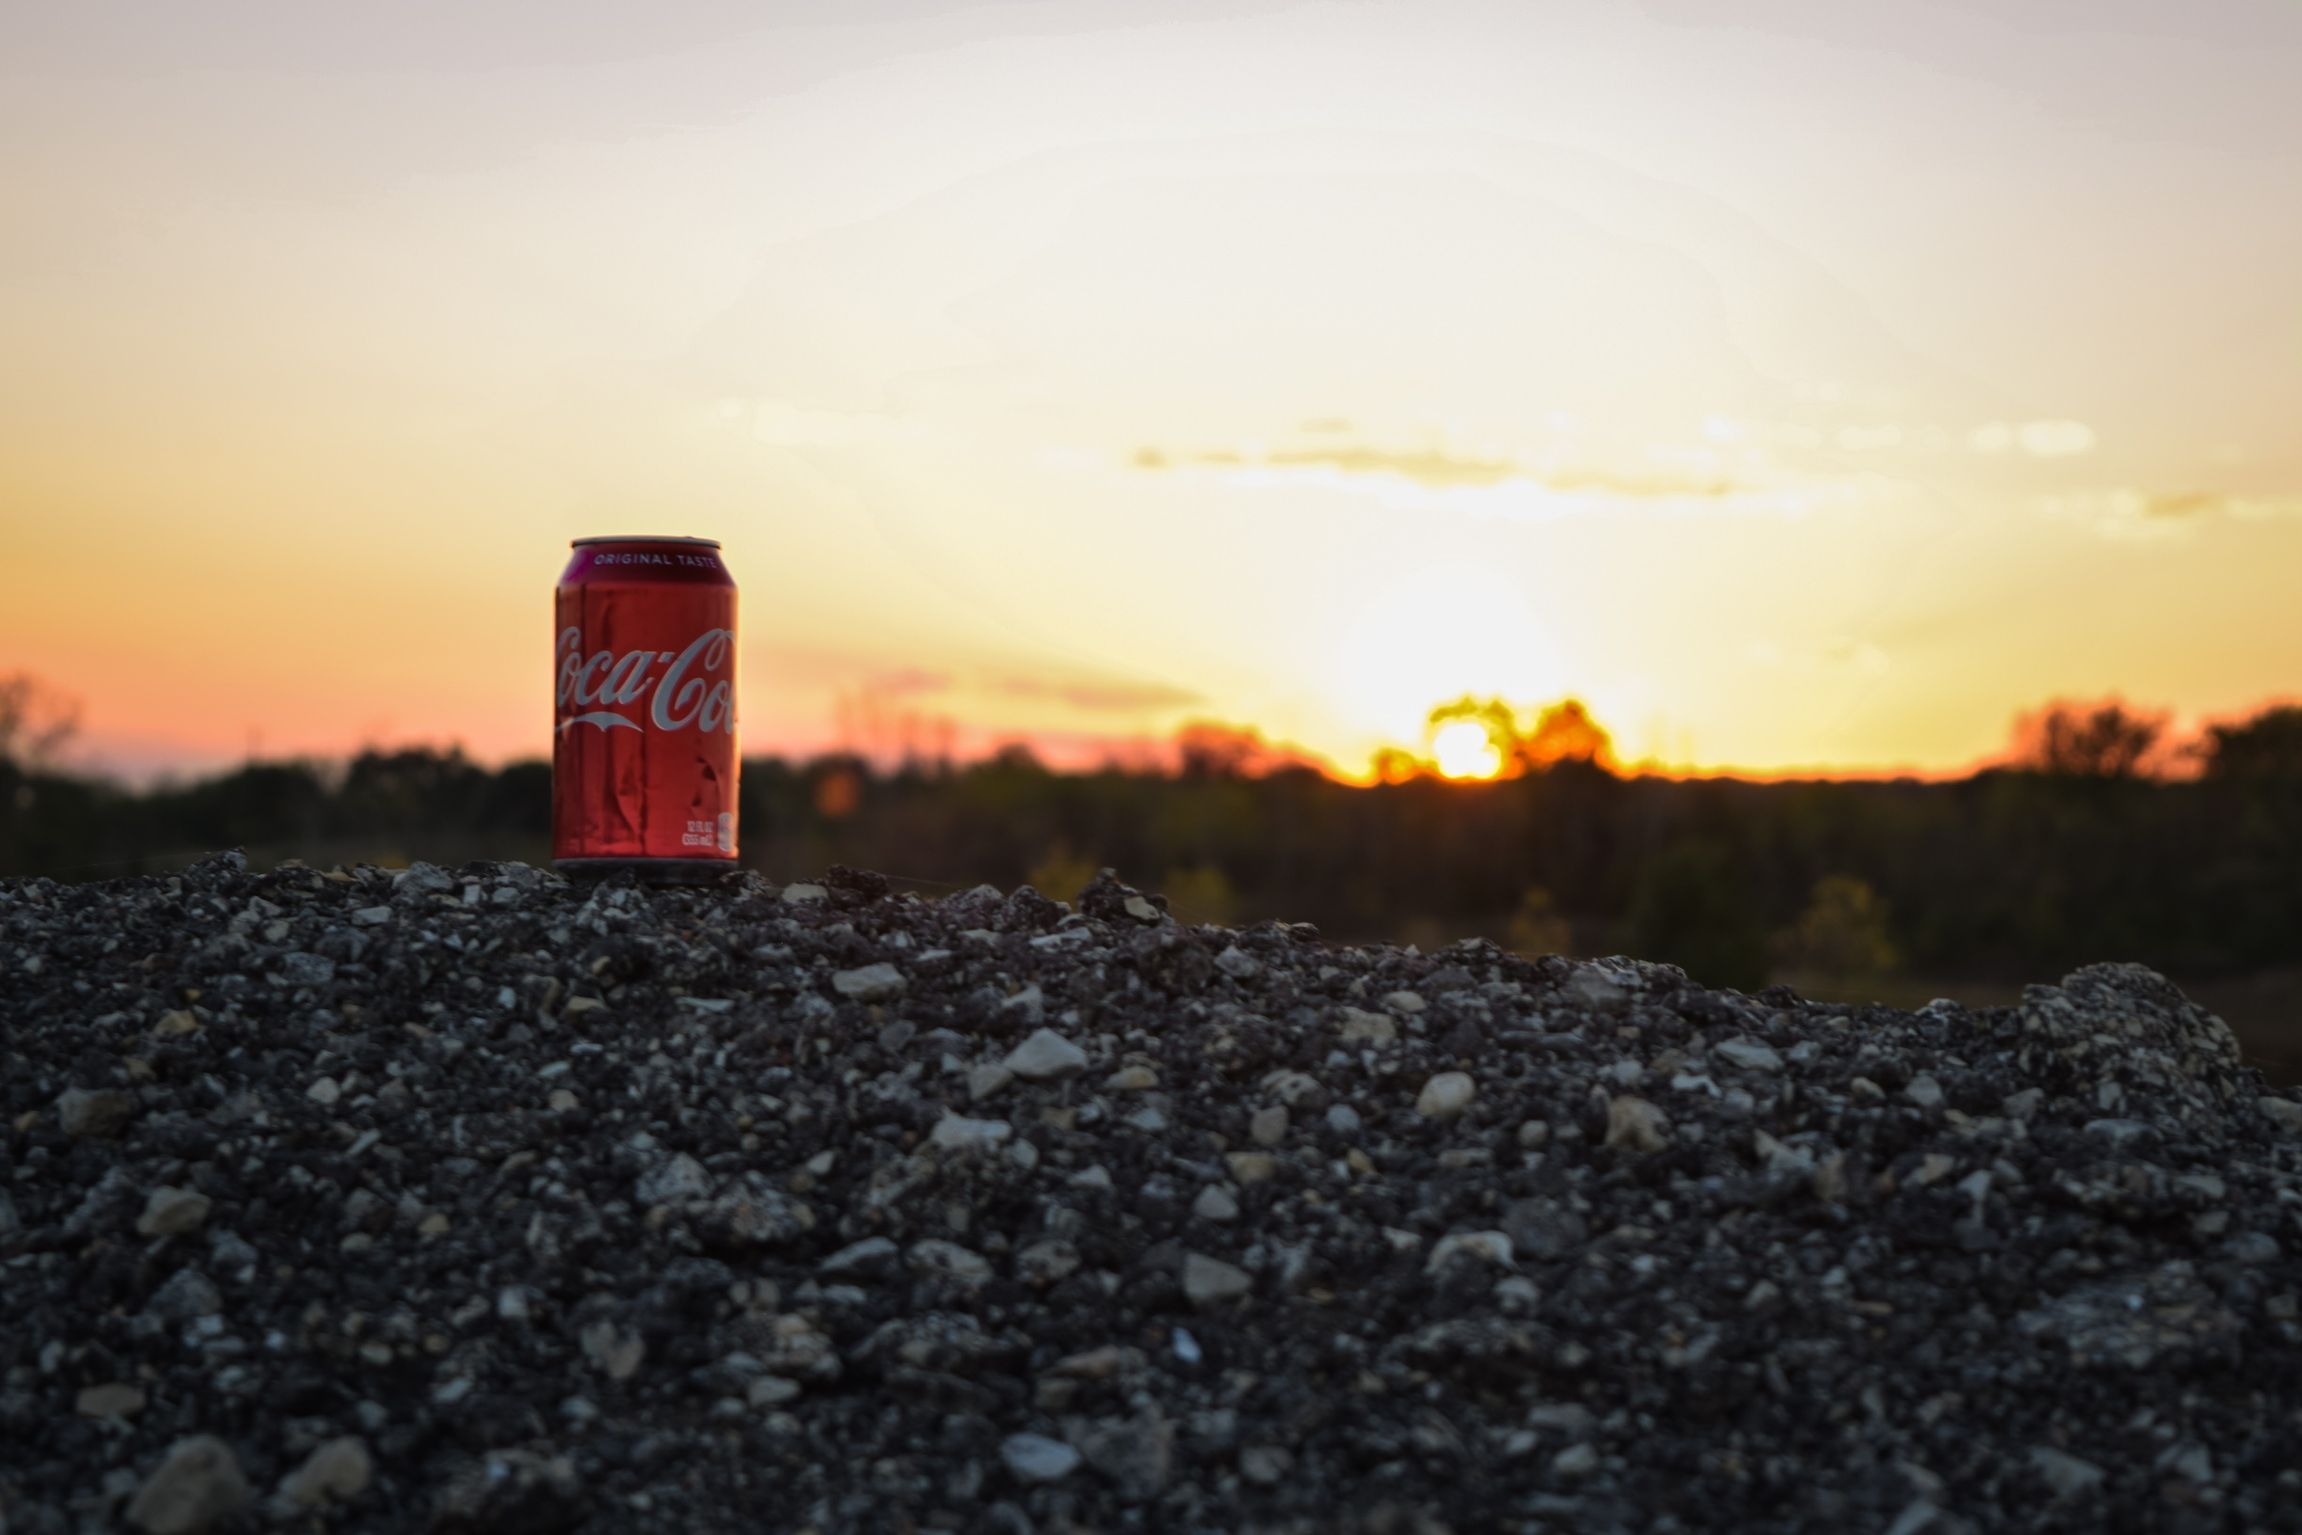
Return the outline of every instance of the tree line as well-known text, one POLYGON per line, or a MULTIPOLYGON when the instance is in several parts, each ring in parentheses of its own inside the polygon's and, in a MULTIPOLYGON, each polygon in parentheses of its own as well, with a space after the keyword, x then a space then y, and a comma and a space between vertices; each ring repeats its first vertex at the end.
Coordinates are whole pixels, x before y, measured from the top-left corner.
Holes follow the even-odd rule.
MULTIPOLYGON (((980 762, 876 765, 858 756, 746 760, 740 790, 744 863, 787 878, 841 863, 882 870, 921 891, 1030 882, 1065 898, 1104 864, 1201 921, 1308 920, 1335 938, 1438 941, 1479 933, 1534 951, 1627 952, 1680 963, 1705 982, 1755 988, 1775 976, 2037 978, 2102 958, 2136 959, 2185 977, 2239 974, 2302 964, 2302 706, 2278 706, 2174 744, 2161 716, 2113 704, 2050 706, 2022 720, 2008 763, 1953 781, 1753 781, 1626 774, 1580 704, 1555 705, 1524 724, 1503 704, 1464 699, 1438 716, 1481 719, 1504 751, 1505 775, 1489 782, 1449 782, 1402 753, 1371 787, 1341 783, 1235 728, 1194 726, 1169 769, 1054 773, 1017 747, 980 762)), ((0 682, 0 874, 84 879, 165 870, 221 846, 312 862, 548 858, 550 766, 537 760, 487 767, 452 749, 366 750, 345 763, 267 762, 138 790, 59 766, 56 724, 0 682)))

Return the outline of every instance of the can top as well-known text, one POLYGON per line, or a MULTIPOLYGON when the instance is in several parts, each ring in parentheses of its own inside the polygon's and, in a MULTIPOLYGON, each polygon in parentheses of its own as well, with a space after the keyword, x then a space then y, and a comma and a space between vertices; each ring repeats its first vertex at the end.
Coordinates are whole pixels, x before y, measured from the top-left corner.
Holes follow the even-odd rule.
POLYGON ((649 535, 604 535, 571 539, 570 548, 578 548, 596 544, 619 543, 677 544, 719 549, 721 545, 720 540, 691 536, 649 535))

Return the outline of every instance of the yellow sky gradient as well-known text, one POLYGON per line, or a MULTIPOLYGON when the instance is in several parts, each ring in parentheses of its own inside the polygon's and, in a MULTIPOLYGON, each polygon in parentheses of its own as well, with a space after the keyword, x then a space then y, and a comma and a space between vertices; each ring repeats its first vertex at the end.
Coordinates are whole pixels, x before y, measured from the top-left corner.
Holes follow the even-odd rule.
POLYGON ((1996 750, 2014 713, 2052 695, 2121 692, 2201 719, 2302 689, 2302 91, 2302 11, 2290 5, 1673 3, 860 5, 418 6, 378 14, 235 0, 182 15, 102 4, 0 18, 0 660, 83 700, 90 758, 133 772, 422 739, 501 758, 547 747, 551 585, 572 535, 639 528, 720 536, 743 594, 742 721, 750 751, 890 744, 900 716, 951 720, 962 749, 1024 735, 1071 759, 1204 717, 1246 722, 1356 769, 1449 697, 1585 698, 1628 759, 1699 768, 1956 769, 1996 750))

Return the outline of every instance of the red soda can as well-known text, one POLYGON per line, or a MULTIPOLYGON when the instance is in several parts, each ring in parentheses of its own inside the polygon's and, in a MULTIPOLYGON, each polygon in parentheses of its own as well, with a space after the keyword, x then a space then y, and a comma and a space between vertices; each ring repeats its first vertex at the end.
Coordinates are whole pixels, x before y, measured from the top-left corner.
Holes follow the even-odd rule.
POLYGON ((555 865, 565 874, 596 877, 627 869, 650 881, 694 883, 733 869, 737 858, 738 758, 735 697, 736 591, 714 540, 682 537, 619 536, 577 539, 556 590, 556 689, 553 788, 555 865))

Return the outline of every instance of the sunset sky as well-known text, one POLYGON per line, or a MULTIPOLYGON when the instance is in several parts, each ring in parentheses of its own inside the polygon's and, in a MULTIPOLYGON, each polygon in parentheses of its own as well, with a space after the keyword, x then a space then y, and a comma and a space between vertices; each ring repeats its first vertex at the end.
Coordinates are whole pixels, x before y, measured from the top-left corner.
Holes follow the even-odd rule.
POLYGON ((950 719, 963 750, 1022 735, 1067 760, 1203 718, 1246 722, 1355 770, 1451 696, 1584 697, 1627 759, 1698 768, 1956 769, 1996 750, 2021 707, 2116 690, 2198 720, 2302 689, 2302 17, 2292 0, 2012 0, 1996 4, 1780 0, 1286 5, 1205 1, 317 5, 12 6, 0 14, 0 660, 82 700, 87 756, 133 773, 375 743, 458 741, 490 759, 549 747, 550 591, 571 535, 637 530, 719 536, 743 593, 742 722, 748 750, 892 745, 898 718, 950 719))

